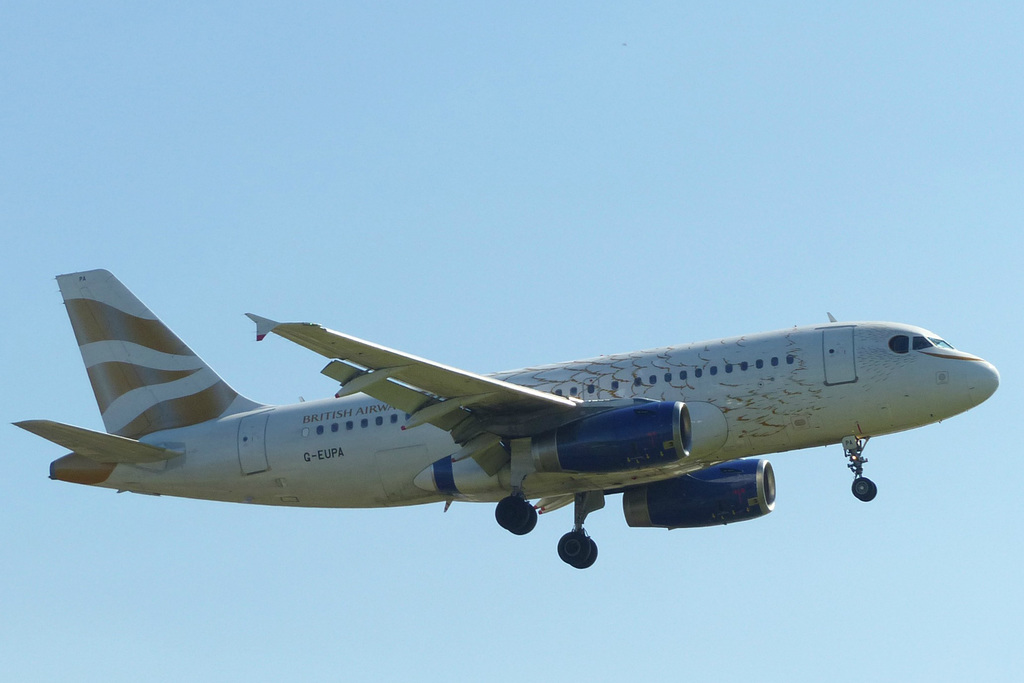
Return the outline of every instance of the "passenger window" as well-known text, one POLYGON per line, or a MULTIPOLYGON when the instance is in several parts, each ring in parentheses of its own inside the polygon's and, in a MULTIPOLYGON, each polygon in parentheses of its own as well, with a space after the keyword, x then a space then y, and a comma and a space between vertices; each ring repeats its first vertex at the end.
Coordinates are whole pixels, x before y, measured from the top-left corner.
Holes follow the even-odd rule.
POLYGON ((688 376, 687 372, 686 371, 682 371, 679 373, 679 377, 681 381, 686 381, 688 376))
POLYGON ((771 361, 771 365, 774 367, 778 366, 780 360, 776 357, 772 357, 771 361))
POLYGON ((323 425, 318 425, 316 428, 316 433, 317 435, 321 435, 324 433, 324 429, 323 425))
POLYGON ((570 388, 570 395, 572 396, 576 396, 578 392, 578 390, 575 386, 570 388))
POLYGON ((657 379, 656 375, 651 375, 649 378, 649 382, 652 386, 656 384, 657 380, 657 379))
POLYGON ((762 369, 764 365, 764 363, 762 359, 758 359, 755 363, 755 367, 758 369, 762 369))
POLYGON ((795 361, 795 357, 791 355, 787 355, 786 359, 786 363, 792 365, 795 361))
POLYGON ((398 421, 398 415, 393 413, 390 417, 390 422, 395 425, 398 421))
POLYGON ((561 396, 563 395, 563 391, 560 389, 556 389, 554 393, 559 396, 561 396))
POLYGON ((749 367, 748 362, 744 361, 740 363, 740 367, 741 371, 747 371, 748 367, 749 367))
POLYGON ((375 420, 376 425, 379 426, 383 425, 383 418, 382 416, 378 416, 375 420))
POLYGON ((368 425, 368 421, 365 417, 360 422, 360 424, 362 428, 366 428, 368 425))
POLYGON ((595 393, 595 385, 591 384, 590 383, 587 387, 587 392, 591 394, 595 393))
POLYGON ((665 373, 664 378, 665 382, 671 382, 672 377, 672 373, 665 373))
POLYGON ((733 369, 733 365, 731 364, 727 364, 726 363, 725 368, 726 373, 732 373, 733 369))
POLYGON ((642 380, 639 376, 634 379, 634 386, 638 386, 642 385, 642 380))
POLYGON ((352 430, 355 424, 351 421, 347 421, 346 424, 346 430, 352 430))
POLYGON ((717 366, 711 366, 710 370, 710 374, 713 376, 718 374, 717 373, 718 369, 717 366))
POLYGON ((613 380, 611 384, 611 389, 614 391, 619 389, 619 383, 617 380, 613 380))
POLYGON ((899 354, 906 354, 909 350, 909 337, 905 335, 898 335, 893 337, 889 341, 889 346, 892 351, 899 354))
POLYGON ((338 431, 340 426, 336 423, 332 423, 331 428, 332 433, 338 431))
POLYGON ((700 368, 696 368, 698 369, 695 369, 695 377, 697 378, 701 378, 704 371, 700 368))

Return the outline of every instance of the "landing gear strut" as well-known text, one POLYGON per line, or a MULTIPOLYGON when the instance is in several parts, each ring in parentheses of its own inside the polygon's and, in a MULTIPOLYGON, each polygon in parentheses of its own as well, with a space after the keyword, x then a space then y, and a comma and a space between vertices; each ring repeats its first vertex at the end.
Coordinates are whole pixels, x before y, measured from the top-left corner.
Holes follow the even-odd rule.
POLYGON ((513 439, 510 443, 510 463, 512 479, 511 494, 500 501, 495 510, 496 520, 500 526, 516 535, 525 535, 534 529, 537 523, 538 514, 534 506, 527 501, 523 491, 523 482, 530 470, 531 461, 530 438, 513 439))
POLYGON ((855 436, 848 436, 843 438, 842 443, 845 455, 849 461, 848 468, 853 472, 855 477, 852 486, 853 496, 864 502, 868 502, 874 499, 877 494, 877 486, 869 479, 863 476, 863 465, 869 461, 861 455, 870 437, 866 437, 862 439, 855 436))
POLYGON ((579 569, 586 569, 593 565, 598 555, 598 549, 596 543, 588 536, 583 528, 583 524, 587 515, 591 512, 600 509, 604 506, 604 495, 602 491, 590 491, 575 494, 574 509, 575 522, 573 530, 562 536, 558 543, 558 553, 560 558, 572 567, 579 569))
POLYGON ((538 514, 533 505, 529 503, 521 493, 516 493, 506 497, 499 502, 495 510, 495 518, 499 525, 515 535, 525 535, 534 529, 537 523, 538 514))

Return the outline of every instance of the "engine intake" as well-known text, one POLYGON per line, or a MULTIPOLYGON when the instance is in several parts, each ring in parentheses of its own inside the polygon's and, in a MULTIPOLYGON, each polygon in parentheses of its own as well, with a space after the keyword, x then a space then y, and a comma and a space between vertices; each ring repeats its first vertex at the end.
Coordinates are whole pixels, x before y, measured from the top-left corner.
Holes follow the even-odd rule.
POLYGON ((683 402, 664 401, 644 403, 609 410, 566 425, 533 439, 531 450, 535 468, 540 472, 574 472, 597 473, 628 471, 662 466, 688 457, 690 453, 691 435, 689 412, 683 402))
POLYGON ((731 523, 756 518, 770 513, 774 508, 776 490, 774 473, 770 461, 742 459, 720 464, 679 477, 629 489, 623 494, 623 510, 628 525, 632 527, 691 528, 731 523))

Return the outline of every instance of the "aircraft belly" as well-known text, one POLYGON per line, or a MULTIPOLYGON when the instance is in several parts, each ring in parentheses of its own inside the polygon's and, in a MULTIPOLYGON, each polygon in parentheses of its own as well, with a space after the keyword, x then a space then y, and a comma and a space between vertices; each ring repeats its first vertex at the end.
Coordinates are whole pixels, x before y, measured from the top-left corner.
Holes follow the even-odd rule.
POLYGON ((359 444, 288 439, 267 429, 266 466, 255 472, 246 473, 239 458, 236 436, 237 426, 228 424, 216 433, 208 433, 192 440, 182 457, 145 465, 117 465, 102 486, 133 492, 232 502, 309 507, 376 507, 424 502, 430 497, 417 490, 417 500, 402 501, 395 495, 401 493, 400 485, 388 478, 393 493, 390 499, 378 471, 374 448, 359 444))
POLYGON ((373 458, 381 488, 384 490, 387 505, 406 505, 425 502, 437 498, 433 494, 422 490, 413 483, 416 476, 431 461, 428 448, 424 443, 376 451, 373 458))

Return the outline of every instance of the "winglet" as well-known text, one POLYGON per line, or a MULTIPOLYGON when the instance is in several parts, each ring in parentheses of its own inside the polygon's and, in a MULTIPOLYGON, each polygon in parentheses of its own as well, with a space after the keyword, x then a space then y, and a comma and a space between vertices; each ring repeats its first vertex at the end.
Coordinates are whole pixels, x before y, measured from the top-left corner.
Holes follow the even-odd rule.
POLYGON ((247 313, 246 316, 252 320, 257 325, 256 340, 261 341, 276 327, 280 324, 275 321, 251 313, 247 313))

